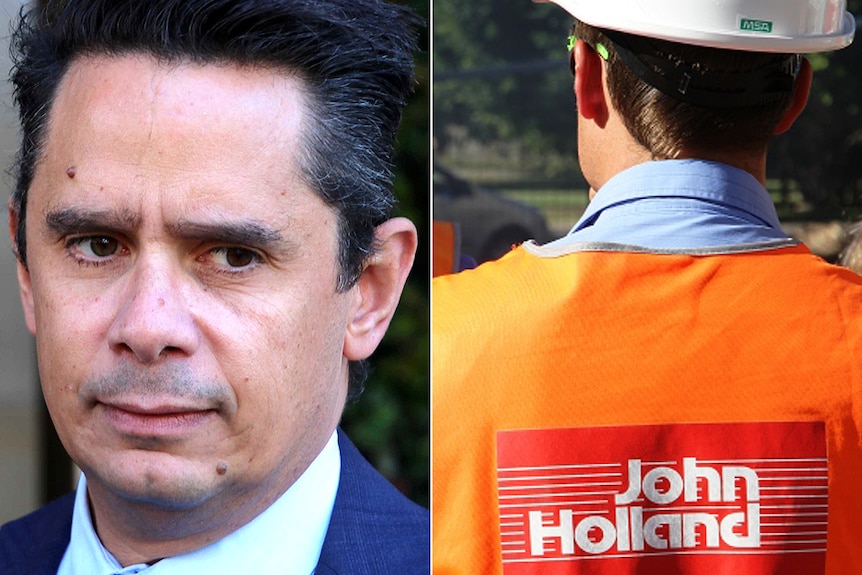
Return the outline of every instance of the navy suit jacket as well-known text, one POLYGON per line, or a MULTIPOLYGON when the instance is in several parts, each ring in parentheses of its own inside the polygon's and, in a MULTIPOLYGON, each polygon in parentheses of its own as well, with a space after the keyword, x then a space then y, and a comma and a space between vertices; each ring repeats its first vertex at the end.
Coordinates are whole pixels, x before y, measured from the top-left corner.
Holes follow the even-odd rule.
MULTIPOLYGON (((341 454, 341 475, 332 515, 315 575, 409 575, 430 573, 430 521, 428 511, 411 502, 402 495, 369 464, 339 429, 338 437, 341 454)), ((0 575, 55 575, 69 542, 74 498, 71 493, 27 516, 0 528, 0 575)))

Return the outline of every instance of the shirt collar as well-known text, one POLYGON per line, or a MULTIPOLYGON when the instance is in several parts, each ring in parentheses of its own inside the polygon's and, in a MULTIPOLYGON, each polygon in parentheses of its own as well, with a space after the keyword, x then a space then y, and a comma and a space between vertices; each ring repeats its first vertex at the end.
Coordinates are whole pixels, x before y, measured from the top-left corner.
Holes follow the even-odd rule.
POLYGON ((595 196, 571 233, 593 225, 602 213, 609 209, 642 199, 668 197, 696 199, 720 204, 743 211, 773 228, 780 229, 780 223, 769 193, 750 173, 726 164, 701 160, 664 160, 641 163, 618 174, 605 183, 595 196))
POLYGON ((261 574, 310 575, 316 567, 330 520, 339 481, 341 460, 335 431, 325 447, 306 470, 287 491, 260 515, 244 526, 213 544, 189 553, 163 559, 152 565, 133 565, 122 569, 117 561, 102 545, 93 527, 87 499, 86 480, 82 473, 79 481, 73 514, 71 538, 57 575, 185 575, 189 573, 228 574, 251 572, 261 574))

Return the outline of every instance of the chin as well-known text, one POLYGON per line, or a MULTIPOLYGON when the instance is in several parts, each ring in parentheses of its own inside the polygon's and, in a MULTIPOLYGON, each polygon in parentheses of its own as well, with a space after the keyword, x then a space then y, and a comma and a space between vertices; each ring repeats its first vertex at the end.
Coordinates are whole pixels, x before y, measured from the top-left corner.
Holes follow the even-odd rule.
POLYGON ((130 453, 127 457, 113 458, 106 458, 96 465, 89 466, 85 474, 89 483, 98 482, 99 486, 113 496, 130 502, 164 510, 188 510, 202 505, 215 496, 222 488, 227 478, 217 473, 215 464, 209 465, 204 470, 202 464, 183 460, 175 456, 162 453, 150 454, 130 453))

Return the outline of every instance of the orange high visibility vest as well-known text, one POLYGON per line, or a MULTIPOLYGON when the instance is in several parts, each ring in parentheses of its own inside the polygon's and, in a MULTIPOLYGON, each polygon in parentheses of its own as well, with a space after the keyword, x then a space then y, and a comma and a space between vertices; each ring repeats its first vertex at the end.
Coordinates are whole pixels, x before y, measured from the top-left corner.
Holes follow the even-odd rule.
POLYGON ((802 245, 706 256, 599 251, 552 254, 534 246, 517 248, 500 260, 433 282, 433 486, 432 499, 434 574, 679 573, 827 573, 831 575, 862 573, 862 277, 816 258, 802 245))

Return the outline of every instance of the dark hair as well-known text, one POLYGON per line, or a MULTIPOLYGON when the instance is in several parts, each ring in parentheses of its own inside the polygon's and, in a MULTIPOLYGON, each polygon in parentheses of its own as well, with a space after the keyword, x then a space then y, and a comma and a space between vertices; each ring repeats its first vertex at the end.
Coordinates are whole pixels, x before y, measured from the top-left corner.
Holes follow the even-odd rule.
MULTIPOLYGON (((12 43, 14 93, 22 127, 22 143, 17 162, 17 181, 11 202, 19 221, 15 248, 18 259, 26 266, 25 218, 28 192, 44 142, 46 126, 58 86, 73 60, 85 55, 147 54, 165 62, 228 63, 253 66, 270 66, 301 77, 308 97, 311 121, 305 127, 299 161, 308 185, 338 212, 340 241, 338 292, 353 287, 374 248, 374 228, 389 217, 393 206, 391 155, 403 107, 413 87, 413 56, 419 19, 406 7, 373 0, 50 0, 23 10, 12 43)), ((367 370, 363 361, 350 363, 350 397, 359 395, 367 370)))
MULTIPOLYGON (((677 157, 682 151, 740 151, 761 152, 768 145, 779 122, 791 103, 795 76, 785 72, 797 61, 796 55, 748 52, 696 46, 603 30, 579 21, 575 25, 575 35, 593 47, 600 43, 608 49, 607 68, 607 86, 612 105, 619 113, 629 133, 658 160, 677 157), (620 44, 647 48, 649 54, 639 65, 645 73, 657 79, 661 74, 651 66, 664 66, 665 70, 685 69, 713 80, 716 91, 702 102, 685 101, 677 95, 671 95, 640 77, 624 60, 620 44), (769 82, 767 96, 756 103, 734 106, 721 105, 721 84, 741 86, 740 78, 761 76, 769 82)), ((735 95, 728 88, 727 101, 735 95)))

